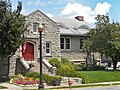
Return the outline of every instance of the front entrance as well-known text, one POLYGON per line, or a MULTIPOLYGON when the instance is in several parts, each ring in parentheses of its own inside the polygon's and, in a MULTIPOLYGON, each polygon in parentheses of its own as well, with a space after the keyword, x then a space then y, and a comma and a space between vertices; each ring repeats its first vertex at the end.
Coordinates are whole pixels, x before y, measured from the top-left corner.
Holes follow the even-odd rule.
POLYGON ((29 61, 33 61, 34 59, 34 44, 33 44, 29 42, 25 42, 22 50, 22 57, 24 57, 24 60, 29 61))

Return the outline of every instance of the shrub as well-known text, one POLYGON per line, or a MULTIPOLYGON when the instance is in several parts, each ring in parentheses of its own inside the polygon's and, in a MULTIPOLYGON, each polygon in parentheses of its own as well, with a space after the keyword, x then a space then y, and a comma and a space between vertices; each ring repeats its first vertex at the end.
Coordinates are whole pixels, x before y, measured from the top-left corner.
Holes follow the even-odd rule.
POLYGON ((56 58, 51 58, 47 61, 49 61, 51 65, 58 68, 59 66, 60 68, 60 61, 56 58))
POLYGON ((10 78, 6 76, 0 76, 0 82, 5 82, 10 80, 10 78))
POLYGON ((67 65, 72 69, 74 70, 74 64, 72 64, 67 58, 63 58, 62 56, 61 60, 61 64, 63 64, 67 65))
POLYGON ((84 66, 85 65, 78 64, 74 64, 74 67, 75 71, 79 71, 83 70, 84 66))
POLYGON ((66 64, 70 63, 70 62, 67 58, 63 58, 62 56, 61 61, 61 63, 66 64))
POLYGON ((61 64, 60 68, 57 69, 56 74, 58 75, 65 76, 69 76, 71 71, 75 70, 68 65, 66 64, 61 64), (64 73, 63 74, 63 72, 64 72, 64 73))
POLYGON ((94 65, 94 70, 105 70, 105 67, 97 65, 95 67, 94 65))
POLYGON ((55 76, 43 75, 43 77, 44 81, 48 84, 46 85, 50 85, 55 86, 60 85, 61 81, 62 78, 59 76, 55 76), (59 82, 59 83, 58 84, 58 82, 59 82))
POLYGON ((39 78, 39 73, 37 72, 29 72, 25 74, 27 75, 25 76, 30 77, 39 78))
POLYGON ((82 74, 78 72, 74 72, 74 77, 82 78, 82 84, 84 84, 88 83, 88 81, 86 77, 82 74))

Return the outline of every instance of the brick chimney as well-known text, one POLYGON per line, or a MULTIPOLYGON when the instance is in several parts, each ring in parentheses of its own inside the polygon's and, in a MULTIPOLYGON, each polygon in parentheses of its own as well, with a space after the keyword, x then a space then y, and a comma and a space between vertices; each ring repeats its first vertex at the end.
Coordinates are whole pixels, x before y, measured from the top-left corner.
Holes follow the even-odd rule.
POLYGON ((75 19, 77 19, 79 21, 84 21, 83 17, 84 18, 83 16, 76 16, 75 19))

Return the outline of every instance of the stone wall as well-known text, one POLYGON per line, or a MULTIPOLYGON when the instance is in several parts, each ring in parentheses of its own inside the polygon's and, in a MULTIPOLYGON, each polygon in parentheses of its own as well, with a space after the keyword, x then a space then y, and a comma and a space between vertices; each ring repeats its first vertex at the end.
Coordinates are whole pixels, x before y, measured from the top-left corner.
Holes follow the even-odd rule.
POLYGON ((70 60, 81 60, 79 61, 84 60, 85 60, 86 56, 84 53, 80 52, 73 52, 67 51, 69 52, 63 52, 61 53, 61 57, 68 58, 70 60))
POLYGON ((0 76, 7 76, 8 74, 8 58, 0 58, 0 76))
POLYGON ((15 73, 16 65, 16 61, 17 57, 18 56, 14 55, 10 58, 10 61, 9 72, 9 76, 13 76, 15 73))
POLYGON ((37 23, 38 25, 43 24, 45 24, 45 29, 43 33, 42 34, 42 46, 43 54, 43 58, 48 58, 55 57, 59 58, 61 54, 60 51, 60 32, 58 28, 56 23, 44 14, 38 10, 37 10, 33 12, 27 16, 26 15, 26 20, 27 30, 24 35, 25 35, 25 37, 27 41, 32 41, 35 45, 35 49, 34 47, 35 52, 34 53, 35 59, 36 61, 39 57, 39 49, 38 51, 39 45, 39 34, 38 30, 35 34, 33 31, 33 23, 37 23), (46 48, 46 42, 51 42, 51 55, 48 56, 48 54, 47 56, 45 52, 46 48))
MULTIPOLYGON (((44 29, 45 28, 42 34, 42 51, 43 55, 42 53, 43 58, 47 59, 52 58, 59 58, 61 57, 60 46, 60 32, 57 26, 56 22, 55 22, 48 17, 40 11, 38 10, 37 10, 33 12, 27 16, 26 17, 26 23, 27 29, 24 34, 24 36, 26 40, 26 42, 30 42, 30 43, 34 44, 34 61, 32 61, 32 64, 34 64, 34 68, 33 66, 32 70, 37 71, 39 71, 39 62, 38 64, 39 60, 40 53, 39 48, 39 32, 37 31, 38 32, 33 32, 33 24, 36 23, 37 23, 38 27, 41 24, 45 24, 45 25, 44 29), (51 54, 49 55, 46 54, 46 42, 50 42, 51 46, 51 54)), ((43 68, 44 69, 43 72, 47 72, 49 71, 45 69, 47 69, 44 65, 43 68)), ((29 63, 31 63, 30 61, 29 63)))

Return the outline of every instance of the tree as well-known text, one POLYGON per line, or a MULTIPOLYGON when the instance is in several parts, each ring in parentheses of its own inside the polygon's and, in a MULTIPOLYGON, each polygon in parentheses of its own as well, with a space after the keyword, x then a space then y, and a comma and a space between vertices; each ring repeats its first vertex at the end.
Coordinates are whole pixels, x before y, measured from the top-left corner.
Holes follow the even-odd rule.
POLYGON ((95 64, 94 60, 92 59, 94 59, 94 55, 95 51, 93 45, 94 38, 95 34, 95 29, 91 29, 90 32, 87 33, 87 37, 88 36, 85 40, 84 42, 85 44, 83 47, 83 52, 87 53, 86 54, 86 65, 87 67, 91 67, 93 70, 93 68, 95 64), (92 62, 90 63, 87 62, 92 62))
POLYGON ((0 57, 9 57, 13 55, 19 47, 21 44, 23 40, 23 38, 21 36, 25 30, 25 17, 21 14, 20 13, 22 9, 22 2, 19 1, 18 3, 17 10, 13 11, 12 11, 11 7, 11 3, 10 0, 6 1, 8 0, 5 1, 1 0, 0 3, 0 57))
POLYGON ((112 59, 113 65, 114 70, 116 70, 116 67, 117 63, 120 59, 120 26, 119 24, 114 22, 110 23, 109 20, 109 16, 107 15, 97 15, 97 17, 95 18, 97 22, 96 23, 96 27, 94 33, 95 34, 88 33, 93 36, 91 37, 90 38, 91 41, 89 41, 90 43, 89 48, 90 46, 91 51, 93 51, 101 53, 101 56, 104 55, 107 57, 110 57, 112 59))
POLYGON ((113 65, 113 69, 116 70, 116 67, 119 60, 120 62, 120 25, 118 23, 114 23, 113 21, 113 23, 109 25, 110 35, 110 37, 108 41, 108 45, 109 45, 107 49, 106 51, 105 49, 105 53, 107 57, 108 56, 112 59, 113 65))

